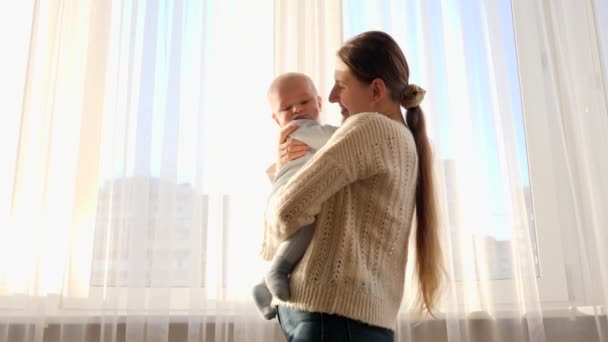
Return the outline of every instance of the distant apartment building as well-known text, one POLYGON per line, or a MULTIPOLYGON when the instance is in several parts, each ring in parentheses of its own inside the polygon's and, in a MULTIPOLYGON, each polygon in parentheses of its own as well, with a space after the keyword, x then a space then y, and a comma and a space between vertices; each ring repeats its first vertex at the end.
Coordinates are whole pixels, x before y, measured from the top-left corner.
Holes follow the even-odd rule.
POLYGON ((156 178, 132 177, 110 181, 99 190, 95 231, 91 286, 111 286, 147 287, 151 286, 174 287, 205 286, 205 255, 207 236, 207 198, 188 184, 177 184, 156 178))
MULTIPOLYGON (((483 258, 480 254, 472 256, 479 262, 483 259, 484 265, 471 265, 467 262, 467 267, 484 267, 484 271, 478 268, 477 272, 489 272, 491 279, 509 279, 513 277, 512 239, 497 239, 494 235, 487 235, 465 236, 471 239, 469 245, 474 247, 475 251, 465 251, 469 253, 483 253, 483 258)), ((452 258, 455 280, 463 280, 463 265, 461 259, 462 253, 460 249, 463 245, 458 239, 463 238, 458 221, 459 210, 457 181, 456 164, 455 160, 443 160, 443 166, 446 195, 448 222, 451 240, 452 258)), ((537 235, 535 229, 534 215, 530 188, 521 186, 526 207, 527 220, 536 274, 540 275, 539 263, 537 251, 537 235)), ((508 222, 506 214, 498 211, 491 217, 496 222, 508 222)))

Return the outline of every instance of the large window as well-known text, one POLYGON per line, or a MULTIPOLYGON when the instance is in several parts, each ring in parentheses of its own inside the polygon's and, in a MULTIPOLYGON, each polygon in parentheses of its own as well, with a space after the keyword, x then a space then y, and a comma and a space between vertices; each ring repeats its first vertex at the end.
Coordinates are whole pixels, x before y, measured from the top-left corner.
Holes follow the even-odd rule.
POLYGON ((272 3, 252 5, 267 16, 266 24, 260 25, 261 17, 244 19, 248 9, 230 3, 187 1, 180 3, 159 1, 136 4, 125 2, 112 8, 111 20, 112 30, 109 38, 107 79, 103 118, 101 170, 98 190, 90 283, 93 296, 116 296, 130 288, 175 289, 179 294, 170 300, 172 306, 188 307, 187 297, 190 289, 202 289, 207 298, 239 298, 249 294, 250 279, 262 275, 261 260, 251 260, 259 255, 265 199, 271 187, 264 170, 272 160, 276 130, 266 104, 266 89, 273 77, 272 3), (244 145, 254 150, 243 155, 244 145), (246 35, 240 28, 250 25, 246 35))
MULTIPOLYGON (((109 7, 108 23, 92 23, 108 29, 101 91, 86 83, 90 91, 75 97, 101 97, 100 117, 83 119, 90 108, 71 101, 70 92, 50 82, 36 88, 55 87, 56 93, 34 94, 46 121, 39 132, 53 132, 53 138, 41 137, 31 146, 19 146, 19 132, 32 128, 29 137, 37 137, 35 119, 20 130, 31 23, 20 23, 21 31, 12 32, 19 46, 4 55, 19 63, 0 63, 12 76, 0 80, 8 111, 0 131, 5 139, 0 148, 11 167, 0 168, 0 215, 9 213, 18 148, 29 148, 42 156, 62 152, 51 164, 53 180, 61 179, 73 190, 75 177, 83 183, 96 181, 96 203, 92 207, 92 225, 82 224, 92 236, 71 252, 79 262, 91 267, 80 282, 95 291, 111 288, 204 289, 206 298, 248 298, 250 281, 262 275, 264 265, 258 260, 265 203, 270 187, 264 171, 274 158, 276 130, 266 103, 266 90, 276 70, 274 7, 271 2, 240 3, 208 1, 157 1, 138 3, 116 1, 109 7), (79 131, 100 133, 89 149, 97 154, 88 161, 79 144, 90 136, 79 131), (80 173, 82 164, 99 167, 83 177, 80 173)), ((449 266, 458 284, 489 281, 506 302, 514 300, 513 287, 523 269, 538 279, 542 300, 557 301, 566 299, 563 245, 556 225, 574 225, 563 182, 566 161, 546 148, 556 141, 557 127, 545 127, 543 106, 523 108, 519 75, 544 69, 540 51, 537 66, 519 65, 510 0, 475 0, 463 5, 438 1, 388 1, 344 0, 341 5, 343 41, 362 31, 376 29, 390 32, 404 49, 411 71, 410 80, 429 90, 423 104, 435 153, 448 239, 449 266)), ((77 191, 65 191, 58 181, 46 206, 60 209, 60 234, 50 230, 44 231, 68 251, 72 216, 79 218, 77 191)), ((78 51, 82 69, 70 69, 70 60, 61 60, 62 69, 53 67, 52 58, 30 53, 36 65, 61 82, 91 75, 82 44, 89 36, 79 36, 72 42, 66 38, 65 54, 78 51), (71 78, 64 77, 63 69, 69 69, 71 78)), ((330 122, 340 122, 337 106, 328 103, 324 93, 325 112, 330 122)), ((58 286, 63 282, 61 273, 42 266, 58 286)), ((33 1, 19 9, 22 19, 33 11, 33 1)), ((607 16, 606 7, 598 1, 598 21, 607 16)), ((41 262, 63 266, 62 256, 41 262)), ((536 44, 532 35, 520 44, 536 44)), ((42 157, 30 165, 46 165, 42 157)), ((325 66, 334 62, 309 59, 325 66)), ((62 30, 73 33, 70 22, 62 30)), ((607 52, 606 35, 600 44, 607 52)), ((534 87, 523 91, 532 95, 534 87)))
POLYGON ((546 180, 553 177, 539 150, 530 152, 529 139, 537 139, 544 134, 537 131, 546 128, 524 120, 511 2, 507 0, 448 3, 437 1, 400 1, 380 4, 356 0, 343 1, 344 23, 344 40, 367 29, 390 31, 404 49, 410 68, 410 81, 420 85, 428 91, 423 104, 436 157, 439 182, 443 190, 443 198, 450 238, 449 261, 462 299, 468 297, 462 293, 474 288, 484 288, 490 279, 499 303, 516 301, 515 284, 522 279, 522 272, 535 276, 540 282, 542 301, 565 300, 565 273, 561 267, 559 250, 562 242, 552 223, 558 211, 546 210, 546 180), (543 165, 534 164, 534 178, 530 174, 529 158, 538 158, 543 165))

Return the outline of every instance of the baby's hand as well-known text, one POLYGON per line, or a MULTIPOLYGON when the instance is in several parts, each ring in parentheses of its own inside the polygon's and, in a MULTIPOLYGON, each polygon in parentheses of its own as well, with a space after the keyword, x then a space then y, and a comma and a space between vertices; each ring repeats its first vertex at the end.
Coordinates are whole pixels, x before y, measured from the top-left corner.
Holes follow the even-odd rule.
POLYGON ((282 128, 279 135, 276 166, 275 170, 278 171, 286 164, 290 161, 302 157, 305 153, 311 149, 308 145, 296 139, 288 139, 289 135, 299 127, 295 123, 286 127, 282 128))

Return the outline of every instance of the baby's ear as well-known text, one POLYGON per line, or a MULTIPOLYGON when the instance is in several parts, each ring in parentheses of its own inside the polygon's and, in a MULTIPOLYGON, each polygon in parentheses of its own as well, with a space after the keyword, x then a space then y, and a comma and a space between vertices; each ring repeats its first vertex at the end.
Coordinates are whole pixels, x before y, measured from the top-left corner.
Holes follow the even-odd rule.
POLYGON ((322 110, 322 100, 321 96, 317 96, 317 100, 319 109, 322 110))
POLYGON ((272 113, 272 117, 276 123, 280 126, 281 126, 280 122, 279 122, 277 117, 275 113, 272 113))

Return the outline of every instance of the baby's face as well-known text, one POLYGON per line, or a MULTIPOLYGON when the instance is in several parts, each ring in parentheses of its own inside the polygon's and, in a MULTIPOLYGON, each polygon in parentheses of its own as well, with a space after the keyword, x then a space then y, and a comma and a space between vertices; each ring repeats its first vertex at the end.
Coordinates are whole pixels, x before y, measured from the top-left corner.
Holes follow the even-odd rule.
POLYGON ((271 96, 271 104, 273 112, 273 118, 282 128, 293 120, 302 119, 318 120, 319 115, 321 108, 321 99, 316 93, 311 85, 305 79, 296 79, 292 80, 288 80, 279 85, 271 96))

